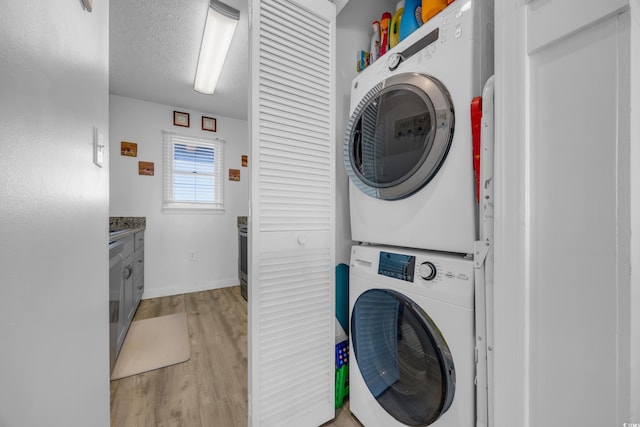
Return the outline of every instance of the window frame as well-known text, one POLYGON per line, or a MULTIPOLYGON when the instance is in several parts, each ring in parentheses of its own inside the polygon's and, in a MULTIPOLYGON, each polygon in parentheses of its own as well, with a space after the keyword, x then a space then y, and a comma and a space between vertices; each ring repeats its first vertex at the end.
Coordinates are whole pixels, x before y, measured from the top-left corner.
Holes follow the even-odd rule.
POLYGON ((164 174, 163 181, 162 212, 169 213, 224 213, 224 161, 225 141, 217 138, 213 139, 200 138, 172 132, 163 131, 163 170, 164 174), (214 150, 213 168, 214 192, 213 190, 214 202, 199 202, 195 201, 187 202, 174 200, 174 179, 175 173, 174 166, 175 144, 186 144, 214 150), (221 183, 217 187, 215 183, 221 183))

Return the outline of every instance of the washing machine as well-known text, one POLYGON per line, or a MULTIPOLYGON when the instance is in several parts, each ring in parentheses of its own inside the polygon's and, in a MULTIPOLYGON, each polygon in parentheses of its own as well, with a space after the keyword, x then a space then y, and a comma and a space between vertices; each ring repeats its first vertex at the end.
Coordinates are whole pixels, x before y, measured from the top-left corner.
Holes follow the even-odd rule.
POLYGON ((352 82, 350 112, 344 143, 344 160, 349 183, 352 241, 470 254, 477 236, 478 210, 475 193, 470 105, 474 97, 481 95, 483 86, 493 70, 492 0, 456 0, 358 75, 352 82))
POLYGON ((424 426, 442 427, 475 427, 474 288, 473 261, 462 255, 380 246, 354 246, 351 251, 349 300, 350 314, 350 411, 366 427, 424 426))

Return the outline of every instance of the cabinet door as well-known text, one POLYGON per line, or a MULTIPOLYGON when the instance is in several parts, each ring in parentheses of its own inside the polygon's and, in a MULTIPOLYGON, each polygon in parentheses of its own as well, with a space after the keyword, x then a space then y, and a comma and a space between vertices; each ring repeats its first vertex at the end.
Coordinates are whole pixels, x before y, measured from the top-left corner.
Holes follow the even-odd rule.
POLYGON ((123 263, 122 274, 122 282, 120 300, 120 307, 118 323, 118 331, 117 348, 119 352, 126 335, 128 329, 133 315, 132 311, 133 303, 133 256, 129 256, 123 263))
POLYGON ((132 310, 134 315, 136 311, 144 291, 144 247, 142 246, 134 252, 133 269, 133 286, 132 290, 133 294, 133 305, 132 310))
POLYGON ((125 282, 125 311, 127 314, 127 329, 129 327, 134 315, 136 307, 135 304, 134 279, 134 257, 132 256, 129 260, 127 267, 130 269, 131 273, 128 278, 125 282))

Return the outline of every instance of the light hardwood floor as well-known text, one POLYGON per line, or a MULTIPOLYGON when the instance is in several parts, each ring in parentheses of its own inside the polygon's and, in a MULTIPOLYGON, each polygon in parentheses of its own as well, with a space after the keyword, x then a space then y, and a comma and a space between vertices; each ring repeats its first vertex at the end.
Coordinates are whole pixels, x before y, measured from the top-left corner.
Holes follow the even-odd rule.
MULTIPOLYGON (((191 359, 183 363, 111 382, 111 427, 158 427, 162 426, 191 427, 243 427, 247 425, 247 305, 240 293, 241 289, 237 286, 214 290, 146 300, 142 301, 133 320, 138 320, 182 312, 187 312, 191 349, 191 359)), ((336 418, 324 426, 341 427, 361 427, 360 423, 349 413, 348 402, 336 412, 336 418)))

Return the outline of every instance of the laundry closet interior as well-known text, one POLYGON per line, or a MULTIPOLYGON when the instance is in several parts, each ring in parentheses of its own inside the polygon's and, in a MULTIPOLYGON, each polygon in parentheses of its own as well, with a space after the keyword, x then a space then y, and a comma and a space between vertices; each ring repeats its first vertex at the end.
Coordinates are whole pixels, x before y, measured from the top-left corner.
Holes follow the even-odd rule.
MULTIPOLYGON (((493 156, 493 109, 493 2, 465 1, 442 4, 433 16, 422 13, 424 20, 409 31, 400 29, 400 37, 393 47, 384 45, 389 36, 382 31, 380 49, 375 33, 380 22, 374 20, 369 63, 350 84, 350 99, 342 159, 349 181, 349 214, 352 245, 349 265, 350 411, 366 426, 431 425, 435 426, 488 425, 487 344, 485 288, 485 258, 492 249, 493 163, 485 161, 493 156)), ((413 1, 404 4, 417 12, 402 15, 402 21, 420 13, 413 1)))

